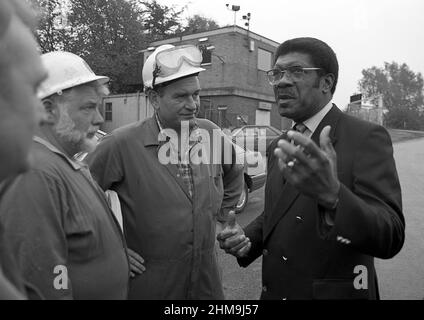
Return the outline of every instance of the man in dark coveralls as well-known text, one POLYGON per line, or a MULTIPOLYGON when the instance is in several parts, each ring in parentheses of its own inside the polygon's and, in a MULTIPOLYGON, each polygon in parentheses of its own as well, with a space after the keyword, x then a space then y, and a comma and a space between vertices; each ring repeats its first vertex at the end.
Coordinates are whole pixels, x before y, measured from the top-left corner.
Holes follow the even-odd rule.
POLYGON ((119 225, 114 216, 101 189, 92 178, 86 164, 77 161, 73 157, 76 153, 92 151, 96 146, 95 134, 103 120, 98 109, 104 95, 108 93, 106 85, 107 77, 95 75, 85 61, 72 53, 62 52, 53 52, 42 55, 42 60, 49 73, 48 78, 42 83, 39 92, 46 115, 42 124, 34 136, 32 148, 33 165, 31 169, 15 179, 3 196, 0 206, 0 218, 4 228, 6 246, 16 255, 18 266, 25 280, 36 287, 44 298, 51 299, 127 299, 129 274, 129 265, 123 237, 119 225))
MULTIPOLYGON (((197 74, 205 69, 200 67, 202 56, 197 47, 164 45, 157 48, 146 61, 143 68, 143 79, 149 99, 155 111, 153 117, 118 129, 103 139, 94 153, 88 156, 93 175, 104 190, 111 189, 118 193, 122 207, 124 230, 129 247, 144 258, 145 271, 132 279, 130 285, 130 299, 224 299, 215 248, 215 230, 217 221, 225 222, 230 210, 234 209, 241 193, 243 182, 243 166, 231 162, 195 161, 199 150, 209 150, 213 143, 206 136, 223 139, 222 133, 215 124, 205 119, 197 119, 195 115, 199 104, 200 86, 197 74), (163 157, 169 149, 175 150, 174 162, 163 162, 163 157)), ((230 157, 234 150, 230 144, 230 157)))

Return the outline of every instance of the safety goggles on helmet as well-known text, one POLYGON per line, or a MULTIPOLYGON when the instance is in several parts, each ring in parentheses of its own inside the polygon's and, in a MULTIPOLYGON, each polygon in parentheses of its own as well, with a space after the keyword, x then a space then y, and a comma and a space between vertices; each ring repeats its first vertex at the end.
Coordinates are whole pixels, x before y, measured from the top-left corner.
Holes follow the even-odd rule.
POLYGON ((155 83, 157 77, 168 77, 177 73, 180 69, 183 63, 185 62, 194 67, 200 67, 203 58, 202 54, 196 46, 190 45, 185 45, 171 48, 164 50, 158 53, 155 58, 155 68, 153 72, 153 76, 152 87, 154 87, 155 83))

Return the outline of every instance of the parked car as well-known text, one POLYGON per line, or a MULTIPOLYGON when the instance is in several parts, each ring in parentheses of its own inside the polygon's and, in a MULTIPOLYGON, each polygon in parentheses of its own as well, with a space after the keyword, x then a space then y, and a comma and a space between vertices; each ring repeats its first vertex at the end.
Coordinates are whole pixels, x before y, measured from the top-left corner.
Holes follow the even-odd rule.
POLYGON ((249 197, 249 193, 254 191, 260 188, 265 185, 266 179, 266 163, 264 158, 260 152, 245 149, 238 145, 234 144, 237 155, 244 158, 244 184, 242 193, 236 206, 236 214, 241 213, 245 208, 248 202, 249 197))
POLYGON ((265 125, 246 125, 232 130, 232 138, 233 142, 242 147, 254 151, 259 151, 262 155, 267 156, 266 151, 268 147, 274 139, 278 138, 282 133, 281 131, 271 126, 265 125))

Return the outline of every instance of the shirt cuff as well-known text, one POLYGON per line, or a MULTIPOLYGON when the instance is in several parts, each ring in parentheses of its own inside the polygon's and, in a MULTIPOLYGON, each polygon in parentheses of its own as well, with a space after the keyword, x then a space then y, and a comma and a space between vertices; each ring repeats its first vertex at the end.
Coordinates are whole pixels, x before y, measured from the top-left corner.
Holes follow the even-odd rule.
POLYGON ((333 227, 335 224, 335 216, 337 208, 339 201, 339 199, 337 198, 334 204, 331 208, 326 208, 320 205, 319 204, 320 210, 323 214, 324 221, 328 226, 333 227))

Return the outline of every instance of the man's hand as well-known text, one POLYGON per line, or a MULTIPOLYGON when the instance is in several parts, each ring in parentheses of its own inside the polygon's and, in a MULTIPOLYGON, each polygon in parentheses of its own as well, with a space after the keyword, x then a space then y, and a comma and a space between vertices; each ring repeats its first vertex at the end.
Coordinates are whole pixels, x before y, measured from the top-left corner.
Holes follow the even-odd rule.
POLYGON ((289 131, 287 135, 289 139, 294 141, 294 145, 285 140, 278 141, 278 147, 274 150, 274 154, 279 158, 278 163, 280 168, 288 182, 294 186, 302 193, 312 197, 318 200, 319 204, 326 208, 332 209, 337 202, 340 187, 340 183, 337 177, 337 156, 330 139, 329 134, 332 127, 326 126, 322 131, 320 135, 320 148, 309 138, 299 132, 289 131))
POLYGON ((246 256, 249 251, 251 247, 251 243, 249 239, 245 235, 243 230, 240 226, 235 220, 235 215, 234 211, 230 211, 228 215, 229 215, 228 220, 224 225, 224 229, 217 235, 217 239, 219 243, 221 248, 225 250, 225 252, 233 255, 238 258, 246 256))
POLYGON ((134 251, 128 248, 127 247, 128 258, 129 256, 130 268, 130 274, 131 278, 133 278, 137 275, 141 274, 146 271, 146 269, 144 265, 144 259, 138 254, 134 251))

